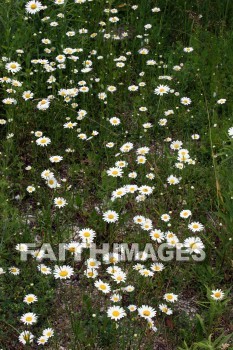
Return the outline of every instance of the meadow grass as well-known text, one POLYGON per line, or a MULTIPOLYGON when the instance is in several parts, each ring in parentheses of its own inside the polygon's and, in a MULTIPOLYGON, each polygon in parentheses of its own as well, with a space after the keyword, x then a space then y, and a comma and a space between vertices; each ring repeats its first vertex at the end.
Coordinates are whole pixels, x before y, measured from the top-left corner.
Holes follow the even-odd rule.
POLYGON ((163 1, 143 0, 85 0, 25 1, 2 0, 0 4, 1 56, 0 65, 1 114, 0 119, 1 147, 0 210, 1 214, 0 277, 1 281, 0 294, 0 348, 4 350, 19 349, 38 349, 44 346, 51 350, 104 349, 165 349, 169 350, 232 349, 231 274, 232 263, 231 246, 233 219, 233 123, 232 112, 233 2, 228 0, 167 0, 163 1), (137 243, 142 251, 147 243, 152 243, 156 253, 162 243, 167 243, 172 251, 185 247, 190 257, 204 250, 206 257, 202 262, 164 261, 153 262, 143 257, 137 261, 120 262, 117 254, 94 260, 89 260, 89 252, 94 242, 99 248, 104 243, 137 243), (65 261, 54 261, 44 258, 43 243, 49 243, 57 256, 60 243, 66 243, 67 255, 65 261), (27 250, 26 243, 37 243, 34 254, 26 262, 21 260, 21 252, 27 250), (75 261, 74 255, 82 249, 81 261, 75 261))

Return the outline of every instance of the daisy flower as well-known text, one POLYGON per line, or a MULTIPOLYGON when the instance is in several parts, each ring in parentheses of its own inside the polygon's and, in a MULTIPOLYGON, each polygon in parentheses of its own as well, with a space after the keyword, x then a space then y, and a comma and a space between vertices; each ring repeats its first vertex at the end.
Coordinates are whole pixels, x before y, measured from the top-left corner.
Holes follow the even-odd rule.
MULTIPOLYGON (((103 261, 107 264, 116 264, 120 259, 120 255, 118 253, 114 252, 112 253, 108 253, 103 256, 103 261)), ((119 268, 117 268, 117 270, 112 272, 112 274, 116 273, 122 270, 119 268)))
POLYGON ((113 294, 110 298, 111 301, 115 302, 115 303, 120 301, 122 298, 120 294, 115 294, 117 293, 113 294))
POLYGON ((172 175, 171 175, 167 178, 167 182, 171 185, 175 185, 179 183, 180 182, 178 178, 172 175))
POLYGON ((198 134, 195 134, 191 135, 191 137, 193 140, 197 140, 200 139, 200 135, 198 134))
POLYGON ((51 143, 51 142, 50 138, 43 136, 45 137, 41 137, 36 140, 36 144, 43 147, 46 146, 51 143))
POLYGON ((194 49, 191 47, 185 47, 183 50, 184 52, 189 53, 193 51, 194 49))
POLYGON ((50 105, 50 101, 48 99, 45 99, 41 100, 39 103, 38 101, 37 108, 40 110, 44 110, 48 109, 50 105))
POLYGON ((54 203, 56 207, 61 208, 67 205, 67 201, 63 198, 61 197, 57 197, 55 198, 54 199, 54 203))
POLYGON ((17 104, 17 100, 13 98, 6 98, 2 100, 3 103, 7 105, 17 104))
POLYGON ((203 230, 204 228, 204 227, 201 223, 197 222, 191 222, 188 226, 189 229, 193 232, 199 232, 203 230))
POLYGON ((35 187, 33 186, 29 186, 26 188, 27 192, 31 193, 35 191, 35 187))
POLYGON ((144 221, 141 225, 141 228, 146 231, 148 231, 152 229, 153 228, 152 223, 150 219, 146 219, 145 222, 144 221))
POLYGON ((135 260, 138 261, 146 261, 148 257, 148 255, 145 251, 141 251, 141 252, 136 253, 135 260))
POLYGON ((24 91, 22 96, 25 101, 32 99, 34 95, 29 89, 28 91, 24 91))
POLYGON ((107 89, 108 91, 112 93, 116 91, 118 89, 116 87, 111 85, 112 86, 108 86, 107 89))
POLYGON ((55 278, 58 279, 67 279, 71 277, 74 273, 74 271, 72 267, 65 265, 61 266, 56 266, 54 270, 54 274, 53 272, 55 278))
POLYGON ((108 171, 107 169, 107 174, 108 176, 117 177, 122 177, 123 172, 121 168, 117 167, 111 167, 108 171))
POLYGON ((98 269, 100 267, 101 263, 95 259, 91 258, 90 258, 86 260, 86 264, 88 267, 89 268, 94 269, 98 269))
POLYGON ((149 186, 144 185, 138 188, 138 189, 141 194, 149 195, 153 192, 153 188, 149 186))
POLYGON ((119 271, 115 273, 112 275, 113 280, 118 284, 122 282, 125 282, 126 278, 126 273, 122 272, 123 271, 119 271))
POLYGON ((98 276, 98 272, 94 269, 89 268, 85 270, 84 273, 87 278, 93 278, 93 279, 97 277, 98 276))
POLYGON ((108 223, 112 223, 117 222, 119 218, 119 214, 117 214, 117 212, 110 210, 109 210, 103 213, 103 220, 108 223))
POLYGON ((2 267, 0 267, 0 275, 5 274, 6 273, 2 267))
POLYGON ((14 61, 10 62, 5 65, 5 68, 9 71, 7 72, 15 73, 19 72, 22 68, 20 64, 14 61))
POLYGON ((41 2, 40 1, 36 1, 32 0, 33 1, 29 1, 26 5, 25 8, 28 13, 33 14, 34 14, 40 11, 43 7, 41 2))
POLYGON ((76 242, 72 242, 67 244, 66 243, 65 249, 69 251, 70 253, 75 254, 81 253, 82 247, 82 245, 80 243, 76 242))
POLYGON ((162 96, 165 94, 169 94, 167 93, 171 90, 170 89, 167 85, 160 85, 156 87, 154 91, 155 94, 162 96))
POLYGON ((50 179, 49 178, 54 176, 54 174, 48 169, 44 170, 41 174, 41 177, 46 180, 50 179))
POLYGON ((138 215, 133 218, 134 223, 139 224, 143 224, 146 220, 146 218, 144 216, 138 215))
POLYGON ((190 105, 192 101, 191 100, 190 98, 186 97, 182 97, 180 101, 182 103, 180 104, 186 105, 190 105))
POLYGON ((136 160, 137 164, 145 164, 147 159, 146 158, 145 156, 141 155, 139 157, 138 155, 136 160))
POLYGON ((170 302, 175 303, 173 302, 177 301, 178 297, 179 296, 172 293, 167 293, 164 295, 164 299, 168 302, 170 302))
POLYGON ((112 192, 112 200, 115 200, 116 198, 120 198, 124 196, 127 192, 125 188, 123 187, 121 188, 120 188, 112 192))
POLYGON ((49 338, 53 336, 54 334, 54 330, 51 328, 47 328, 43 330, 43 335, 49 338))
POLYGON ((152 318, 156 315, 156 311, 151 307, 146 305, 142 305, 139 309, 138 307, 138 312, 140 316, 146 319, 148 319, 152 318))
POLYGON ((105 294, 109 293, 111 289, 109 284, 104 282, 103 281, 99 279, 99 280, 94 283, 96 284, 94 284, 97 289, 101 291, 105 294))
POLYGON ((126 316, 126 314, 123 308, 118 306, 112 306, 114 307, 109 307, 107 311, 107 313, 108 317, 109 317, 113 320, 117 321, 122 318, 126 316))
POLYGON ((232 139, 233 137, 233 127, 232 127, 228 129, 228 134, 232 139))
POLYGON ((145 48, 141 48, 138 52, 139 54, 146 55, 149 53, 149 50, 145 48))
POLYGON ((211 298, 217 301, 222 300, 224 297, 224 292, 220 289, 215 289, 217 290, 212 290, 211 298))
POLYGON ((63 127, 68 129, 72 129, 78 124, 76 122, 72 123, 74 122, 68 122, 64 124, 63 127))
POLYGON ((164 270, 164 265, 161 263, 154 263, 156 264, 152 264, 150 268, 152 269, 150 270, 157 272, 162 272, 160 271, 164 270))
POLYGON ((43 345, 47 343, 49 338, 45 336, 42 336, 38 338, 37 343, 39 345, 43 345))
POLYGON ((187 218, 192 215, 191 211, 186 209, 187 210, 182 210, 180 213, 180 217, 183 218, 187 218))
POLYGON ((226 99, 222 98, 218 100, 217 103, 218 104, 225 104, 226 103, 226 99))
POLYGON ((139 274, 145 277, 151 277, 155 274, 153 272, 148 269, 144 268, 145 269, 140 269, 139 272, 139 274))
POLYGON ((133 184, 131 185, 127 185, 124 187, 126 192, 129 193, 134 193, 138 190, 138 186, 133 184))
POLYGON ((24 313, 26 314, 22 315, 20 319, 21 321, 22 322, 27 325, 31 325, 36 323, 37 321, 37 315, 33 313, 29 312, 30 313, 24 313))
POLYGON ((137 91, 138 90, 138 86, 134 85, 132 85, 128 87, 128 90, 131 91, 137 91))
POLYGON ((199 237, 190 237, 184 240, 184 245, 190 253, 200 253, 200 249, 201 251, 204 247, 204 245, 203 243, 199 237))
POLYGON ((40 265, 37 266, 37 267, 40 272, 45 275, 48 275, 52 273, 51 268, 46 266, 47 265, 42 264, 40 265))
POLYGON ((30 304, 34 303, 34 302, 38 301, 38 299, 36 295, 32 294, 28 294, 24 297, 23 302, 24 302, 29 305, 30 304))
POLYGON ((124 291, 129 292, 133 292, 135 289, 135 287, 131 285, 129 285, 121 289, 124 291))
POLYGON ((122 153, 126 153, 133 149, 133 143, 129 142, 125 143, 125 144, 121 146, 120 150, 122 153))
POLYGON ((161 220, 165 222, 169 222, 171 217, 169 217, 171 216, 167 214, 163 214, 162 216, 161 214, 161 220))
POLYGON ((164 239, 164 235, 161 230, 157 229, 155 229, 151 231, 150 234, 151 239, 159 243, 161 243, 164 239))
POLYGON ((33 134, 38 138, 39 138, 43 136, 43 132, 41 131, 37 131, 33 134))
POLYGON ((19 244, 17 244, 15 248, 17 251, 24 252, 28 251, 28 247, 27 244, 21 243, 19 244))
POLYGON ((118 161, 115 163, 116 167, 123 168, 127 166, 129 164, 125 161, 122 160, 118 161))
POLYGON ((61 156, 52 156, 48 159, 53 163, 57 163, 63 160, 63 157, 61 156))
POLYGON ((87 228, 85 228, 79 231, 79 237, 83 240, 93 241, 94 237, 96 236, 96 232, 94 230, 87 228))
POLYGON ((173 313, 172 309, 171 309, 165 304, 160 304, 159 307, 160 310, 164 313, 168 315, 171 315, 173 313))
POLYGON ((21 332, 18 339, 20 340, 18 341, 25 345, 28 344, 32 343, 33 339, 34 339, 34 335, 29 331, 25 331, 21 332))
POLYGON ((136 305, 129 305, 128 308, 130 312, 133 312, 137 310, 137 309, 136 305))
POLYGON ((47 185, 51 188, 56 188, 60 186, 57 181, 53 176, 50 176, 47 180, 47 185))

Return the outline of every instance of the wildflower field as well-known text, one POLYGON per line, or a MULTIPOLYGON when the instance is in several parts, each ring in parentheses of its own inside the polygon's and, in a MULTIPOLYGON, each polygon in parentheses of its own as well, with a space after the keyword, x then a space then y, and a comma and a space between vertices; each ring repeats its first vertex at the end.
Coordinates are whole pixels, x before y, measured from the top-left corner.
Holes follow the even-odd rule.
POLYGON ((1 183, 0 202, 0 350, 13 350, 46 348, 50 350, 140 350, 164 350, 233 349, 231 288, 233 213, 233 77, 232 73, 233 51, 233 1, 228 0, 24 0, 0 0, 0 104, 0 128, 1 140, 0 159, 1 183))

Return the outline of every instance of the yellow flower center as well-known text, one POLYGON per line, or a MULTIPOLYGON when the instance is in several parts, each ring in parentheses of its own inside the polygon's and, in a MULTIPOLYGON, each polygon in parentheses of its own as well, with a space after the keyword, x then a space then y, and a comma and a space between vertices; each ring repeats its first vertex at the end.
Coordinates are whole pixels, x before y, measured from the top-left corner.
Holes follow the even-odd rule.
POLYGON ((118 317, 120 314, 121 313, 117 310, 114 310, 112 313, 112 314, 114 317, 118 317))
POLYGON ((148 310, 144 310, 143 313, 144 316, 150 316, 150 311, 148 310))
POLYGON ((32 297, 28 297, 27 300, 27 302, 33 302, 34 298, 32 297))
POLYGON ((27 316, 26 319, 27 322, 31 322, 32 321, 32 317, 31 316, 27 316))
POLYGON ((62 271, 60 271, 59 274, 61 277, 66 277, 68 274, 68 272, 64 270, 62 271))
POLYGON ((30 338, 29 334, 25 334, 24 336, 24 340, 27 342, 28 342, 30 338))
POLYGON ((197 244, 195 243, 194 243, 190 245, 191 250, 192 249, 196 249, 197 248, 197 244))
POLYGON ((102 290, 106 290, 106 285, 103 284, 98 287, 102 290))

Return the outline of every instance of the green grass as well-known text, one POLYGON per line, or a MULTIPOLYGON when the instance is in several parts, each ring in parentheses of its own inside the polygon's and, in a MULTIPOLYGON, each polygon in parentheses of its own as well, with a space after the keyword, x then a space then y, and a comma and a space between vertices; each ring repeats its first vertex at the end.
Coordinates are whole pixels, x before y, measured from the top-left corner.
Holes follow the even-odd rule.
MULTIPOLYGON (((0 204, 1 222, 0 266, 6 272, 1 275, 0 300, 0 346, 3 350, 24 348, 17 338, 23 330, 30 330, 35 337, 33 345, 25 345, 30 349, 41 348, 36 342, 45 328, 52 327, 55 335, 44 346, 50 349, 122 349, 233 349, 230 306, 232 254, 231 245, 233 217, 233 140, 227 132, 233 125, 232 79, 231 66, 233 55, 233 3, 228 0, 125 1, 97 0, 76 4, 70 0, 59 6, 47 0, 41 2, 49 7, 31 16, 25 12, 25 1, 3 0, 0 5, 1 54, 0 65, 0 78, 7 77, 21 82, 22 86, 1 82, 0 89, 1 101, 9 97, 18 100, 16 105, 1 104, 0 204), (15 248, 18 243, 51 243, 56 253, 60 242, 80 241, 76 231, 88 227, 96 232, 95 242, 100 247, 102 243, 139 243, 141 248, 152 241, 148 233, 132 222, 137 214, 152 220, 154 228, 175 233, 181 243, 188 237, 199 236, 205 246, 206 260, 197 263, 167 262, 163 271, 146 278, 133 269, 135 262, 118 264, 127 275, 126 283, 116 284, 106 271, 107 265, 101 264, 98 278, 110 284, 112 291, 131 284, 136 290, 131 293, 120 291, 122 298, 117 304, 127 310, 127 316, 116 322, 107 316, 107 309, 115 304, 109 299, 113 292, 105 295, 94 286, 95 281, 85 276, 87 248, 80 262, 75 262, 70 252, 65 262, 39 261, 32 257, 26 262, 22 262, 15 248), (111 202, 112 191, 129 184, 154 186, 153 193, 143 201, 137 202, 133 193, 111 202), (43 275, 37 269, 42 262, 53 270, 56 265, 70 265, 75 274, 65 281, 56 280, 53 275, 43 275), (129 313, 126 307, 131 304, 152 306, 157 312, 154 332, 137 312, 129 313), (176 168, 177 152, 170 150, 171 141, 180 140, 196 164, 185 164, 183 171, 176 168), (80 88, 79 82, 84 80, 89 88, 87 93, 80 93, 67 102, 57 93, 61 89, 80 88), (159 307, 166 292, 178 295, 178 302, 166 304, 174 310, 172 315, 161 314, 159 307), (107 175, 107 170, 119 160, 127 161, 123 176, 115 178, 107 175), (50 169, 62 187, 50 189, 40 174, 46 169, 50 169), (77 59, 67 58, 63 69, 55 59, 65 48, 80 49, 73 54, 77 59), (146 164, 136 164, 136 150, 142 146, 149 147, 146 164), (33 312, 39 317, 36 325, 26 326, 19 319, 27 312, 33 312), (119 215, 119 222, 107 224, 101 216, 108 210, 115 210, 119 215), (51 139, 51 144, 43 148, 36 144, 36 130, 51 139), (168 85, 174 92, 160 97, 153 93, 159 84, 168 85), (6 70, 6 62, 17 61, 23 68, 14 75, 6 70), (193 220, 204 224, 204 230, 193 234, 187 227, 193 220), (223 300, 214 302, 210 291, 220 288, 225 294, 223 300), (38 302, 31 305, 24 304, 23 299, 29 292, 38 296, 38 302), (37 108, 38 102, 52 95, 49 108, 43 111, 37 108), (64 197, 68 205, 60 209, 54 206, 55 197, 64 197), (48 60, 54 70, 46 72, 42 64, 32 62, 39 59, 48 60), (128 153, 120 152, 120 146, 131 141, 135 147, 128 153), (167 178, 171 175, 182 178, 177 186, 168 185, 167 178), (179 218, 182 209, 191 209, 192 217, 186 220, 179 218), (117 68, 115 59, 125 55, 125 67, 117 68), (81 71, 86 60, 92 60, 92 70, 88 72, 81 71), (21 94, 30 89, 35 95, 26 102, 21 94), (120 118, 121 124, 113 127, 108 120, 114 116, 120 118), (180 97, 191 97, 191 106, 181 105, 180 97), (60 163, 51 163, 49 157, 57 155, 64 157, 60 163), (68 119, 78 124, 72 129, 63 128, 68 119), (170 226, 159 217, 166 213, 171 215, 170 226), (13 275, 8 271, 13 266, 20 268, 20 275, 13 275), (134 92, 129 90, 128 86, 147 83, 134 92), (79 109, 88 113, 82 120, 77 120, 79 109), (112 94, 106 90, 110 84, 118 90, 112 94), (137 53, 142 48, 148 48, 148 56, 137 53), (137 171, 137 179, 128 178, 128 173, 137 171), (159 126, 159 119, 167 118, 166 126, 159 126), (104 92, 108 95, 103 102, 97 95, 104 92), (110 23, 109 16, 121 19, 116 23, 110 23), (108 14, 105 9, 117 9, 118 13, 108 14), (88 135, 85 141, 76 136, 81 133, 88 135), (186 47, 193 47, 193 52, 187 53, 182 50, 186 47), (36 190, 30 194, 26 188, 33 185, 36 190), (51 39, 51 44, 44 45, 41 39, 51 39), (155 60, 157 65, 146 65, 147 60, 155 60), (47 82, 51 74, 56 78, 56 82, 47 82), (68 31, 76 31, 76 36, 66 36, 68 31), (87 28, 89 33, 79 34, 81 28, 87 28), (201 136, 199 140, 192 140, 193 133, 201 136), (159 79, 160 76, 171 76, 172 80, 159 79), (174 114, 165 116, 164 111, 173 110, 174 114), (152 123, 151 128, 145 130, 144 123, 152 123), (114 142, 114 148, 105 147, 108 142, 114 142), (227 99, 223 105, 216 102, 221 98, 227 99), (157 13, 150 10, 155 7, 162 9, 157 13), (139 107, 148 107, 146 112, 139 111, 139 107), (151 181, 146 175, 150 173, 155 176, 151 181), (181 64, 180 72, 172 68, 181 64), (54 27, 49 24, 56 21, 59 25, 54 27), (147 30, 143 27, 148 24, 153 26, 147 30), (113 37, 104 38, 109 32, 113 37), (119 35, 117 41, 112 35, 119 35), (135 11, 133 5, 139 5, 135 11)), ((142 263, 149 268, 151 264, 149 260, 142 263)), ((156 251, 160 244, 154 243, 156 251)))

